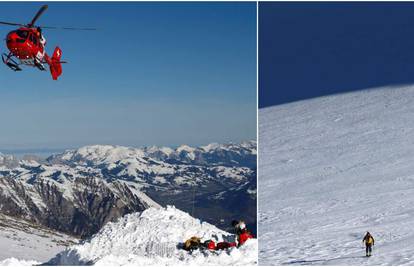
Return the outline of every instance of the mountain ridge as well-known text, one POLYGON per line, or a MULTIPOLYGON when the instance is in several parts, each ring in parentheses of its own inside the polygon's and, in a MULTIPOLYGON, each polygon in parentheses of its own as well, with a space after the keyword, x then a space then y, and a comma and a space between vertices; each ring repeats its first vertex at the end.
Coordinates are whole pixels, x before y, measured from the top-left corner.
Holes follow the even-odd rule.
MULTIPOLYGON (((87 146, 57 154, 39 162, 32 158, 19 160, 5 155, 6 160, 0 161, 0 200, 5 204, 0 206, 0 213, 21 217, 66 233, 87 237, 97 232, 104 224, 131 212, 139 212, 149 207, 172 204, 189 211, 192 206, 207 202, 218 206, 222 200, 211 197, 222 192, 229 192, 234 188, 243 188, 236 191, 237 195, 225 194, 228 198, 241 198, 243 203, 251 203, 255 202, 256 176, 256 143, 253 141, 240 144, 210 145, 200 148, 179 147, 175 149, 157 148, 135 148, 119 146, 101 145, 87 146), (239 196, 245 194, 246 200, 239 196)), ((215 212, 206 207, 195 210, 208 220, 221 221, 223 216, 233 217, 233 213, 228 213, 231 207, 215 212)), ((253 219, 253 210, 249 210, 249 216, 253 219)))

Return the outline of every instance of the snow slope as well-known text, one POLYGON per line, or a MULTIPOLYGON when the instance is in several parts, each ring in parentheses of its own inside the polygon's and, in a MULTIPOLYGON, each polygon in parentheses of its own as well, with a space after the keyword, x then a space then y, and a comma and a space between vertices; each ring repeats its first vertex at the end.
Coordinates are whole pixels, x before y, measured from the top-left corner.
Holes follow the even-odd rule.
POLYGON ((0 260, 0 266, 32 266, 42 264, 39 262, 30 260, 30 261, 21 260, 14 258, 8 258, 4 260, 0 260))
POLYGON ((317 98, 267 108, 259 110, 259 238, 260 242, 259 265, 305 264, 326 265, 414 265, 414 86, 388 87, 317 98), (372 258, 366 258, 361 242, 365 231, 370 231, 376 240, 372 258))
POLYGON ((85 265, 89 264, 102 265, 181 265, 185 264, 196 265, 255 265, 257 261, 257 240, 253 239, 248 241, 241 249, 233 248, 226 251, 215 252, 205 251, 196 251, 192 253, 176 248, 180 243, 193 236, 198 236, 203 240, 214 239, 218 241, 235 237, 205 222, 201 222, 188 214, 168 205, 168 208, 150 208, 141 213, 128 214, 116 222, 107 224, 98 234, 82 244, 73 246, 59 254, 47 263, 53 265, 85 265))
POLYGON ((74 238, 66 235, 46 228, 36 224, 0 214, 0 266, 9 265, 30 265, 31 263, 43 261, 48 259, 71 244, 72 244, 78 241, 74 238), (13 256, 15 258, 9 258, 13 256))

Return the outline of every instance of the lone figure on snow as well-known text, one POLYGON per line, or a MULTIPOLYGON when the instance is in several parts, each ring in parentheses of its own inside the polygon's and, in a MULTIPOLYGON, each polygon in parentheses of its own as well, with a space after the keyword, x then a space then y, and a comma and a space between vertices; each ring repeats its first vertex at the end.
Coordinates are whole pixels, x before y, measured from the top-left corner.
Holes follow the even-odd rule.
POLYGON ((367 257, 371 256, 372 250, 372 246, 374 246, 374 239, 370 233, 368 231, 361 242, 365 242, 366 250, 366 255, 367 257))

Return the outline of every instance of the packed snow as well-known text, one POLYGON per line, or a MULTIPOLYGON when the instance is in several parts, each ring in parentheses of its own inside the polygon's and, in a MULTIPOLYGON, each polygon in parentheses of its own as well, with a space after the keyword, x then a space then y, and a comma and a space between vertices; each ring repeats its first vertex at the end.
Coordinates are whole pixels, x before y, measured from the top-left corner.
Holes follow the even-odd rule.
POLYGON ((32 266, 41 264, 41 263, 36 261, 30 260, 29 261, 16 259, 17 258, 8 258, 4 260, 0 260, 0 266, 32 266))
POLYGON ((50 259, 52 256, 61 251, 68 245, 78 241, 74 238, 69 236, 23 220, 0 214, 0 266, 11 265, 29 265, 50 259))
POLYGON ((414 265, 414 134, 414 86, 405 86, 374 89, 323 97, 275 106, 259 110, 259 185, 260 189, 259 204, 259 265, 272 265, 414 265), (366 231, 370 231, 376 240, 372 257, 366 259, 362 239, 366 231))
POLYGON ((256 239, 248 240, 242 247, 219 251, 197 250, 191 253, 179 248, 183 242, 193 236, 197 236, 205 240, 212 239, 218 241, 234 239, 234 236, 219 229, 212 225, 194 218, 188 214, 173 207, 169 206, 165 208, 150 208, 141 213, 128 214, 116 222, 108 224, 102 228, 100 232, 84 243, 70 247, 53 258, 46 264, 59 265, 168 265, 256 265, 257 261, 258 245, 256 239))

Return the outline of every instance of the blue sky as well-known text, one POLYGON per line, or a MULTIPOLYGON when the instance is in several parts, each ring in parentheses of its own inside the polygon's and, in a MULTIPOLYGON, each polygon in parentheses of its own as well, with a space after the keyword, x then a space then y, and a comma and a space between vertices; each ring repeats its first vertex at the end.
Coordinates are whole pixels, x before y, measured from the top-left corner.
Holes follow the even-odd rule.
MULTIPOLYGON (((56 44, 63 50, 62 59, 70 63, 63 65, 63 74, 59 81, 53 81, 48 73, 25 67, 22 73, 14 73, 2 64, 0 68, 1 85, 0 110, 2 117, 0 148, 7 149, 52 148, 70 148, 91 144, 112 144, 133 146, 156 145, 176 146, 182 144, 198 145, 214 142, 234 142, 256 138, 256 3, 61 3, 53 2, 36 24, 50 26, 95 27, 100 30, 94 32, 43 30, 47 40, 47 52, 51 53, 56 44)), ((25 3, 0 3, 0 20, 25 23, 29 22, 43 2, 25 3)), ((0 33, 4 37, 13 27, 1 26, 0 33)), ((6 47, 4 42, 0 48, 5 53, 6 47)))
POLYGON ((265 107, 320 96, 388 85, 413 84, 414 78, 414 3, 406 2, 402 3, 336 2, 303 3, 305 2, 280 3, 259 3, 259 107, 265 107))

